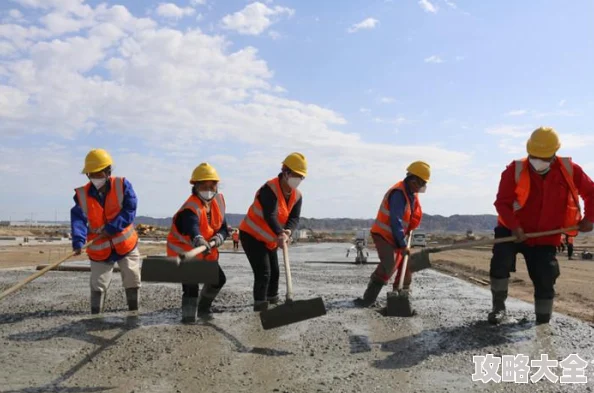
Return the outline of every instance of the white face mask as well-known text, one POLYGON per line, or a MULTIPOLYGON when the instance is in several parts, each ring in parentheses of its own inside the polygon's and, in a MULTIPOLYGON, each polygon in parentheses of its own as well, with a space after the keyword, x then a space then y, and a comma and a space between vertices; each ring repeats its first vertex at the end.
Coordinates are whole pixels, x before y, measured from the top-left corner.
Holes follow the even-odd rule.
POLYGON ((547 172, 550 168, 551 163, 550 162, 535 158, 530 158, 529 161, 534 170, 538 173, 543 174, 547 172))
POLYGON ((90 180, 91 182, 97 190, 101 189, 105 184, 107 179, 105 178, 91 178, 90 180))
POLYGON ((425 193, 427 188, 427 185, 424 185, 424 186, 420 188, 417 192, 418 193, 425 193))
POLYGON ((300 184, 302 180, 301 178, 294 177, 290 177, 287 179, 287 183, 291 189, 296 189, 300 184))
POLYGON ((209 201, 213 199, 216 194, 216 192, 212 191, 199 191, 199 194, 200 198, 206 201, 209 201))

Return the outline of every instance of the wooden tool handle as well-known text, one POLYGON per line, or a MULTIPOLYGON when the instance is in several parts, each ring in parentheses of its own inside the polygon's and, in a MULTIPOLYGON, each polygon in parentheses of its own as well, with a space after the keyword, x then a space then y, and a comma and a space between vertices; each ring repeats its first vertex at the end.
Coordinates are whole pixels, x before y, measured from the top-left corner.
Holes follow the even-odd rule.
MULTIPOLYGON (((409 254, 406 254, 403 259, 401 267, 401 273, 398 285, 398 289, 399 291, 403 289, 403 285, 404 279, 406 273, 407 265, 409 257, 409 254)), ((410 251, 411 241, 412 243, 413 232, 411 231, 408 238, 407 242, 407 246, 410 251)))
POLYGON ((287 301, 292 301, 292 281, 291 274, 289 257, 288 248, 288 242, 285 242, 283 249, 283 257, 285 269, 286 281, 286 285, 287 289, 286 298, 287 301))
MULTIPOLYGON (((486 239, 475 241, 456 244, 442 247, 434 248, 427 249, 426 251, 430 253, 437 252, 470 248, 478 246, 499 244, 514 241, 518 238, 515 236, 509 236, 507 237, 492 239, 486 239)), ((572 227, 540 232, 530 233, 526 234, 526 238, 536 238, 546 236, 555 235, 577 230, 579 228, 576 226, 572 227)))
MULTIPOLYGON (((191 259, 207 250, 207 246, 202 246, 195 248, 185 253, 179 255, 179 259, 182 261, 186 259, 191 259)), ((215 243, 214 241, 211 241, 210 244, 211 247, 214 247, 215 243)))
MULTIPOLYGON (((17 291, 28 283, 34 280, 44 274, 48 271, 56 267, 70 258, 76 255, 74 251, 62 259, 58 261, 48 265, 41 270, 31 275, 17 284, 6 290, 0 294, 0 300, 1 300, 10 294, 17 291)), ((90 246, 94 241, 93 240, 86 243, 80 250, 83 250, 90 246)))

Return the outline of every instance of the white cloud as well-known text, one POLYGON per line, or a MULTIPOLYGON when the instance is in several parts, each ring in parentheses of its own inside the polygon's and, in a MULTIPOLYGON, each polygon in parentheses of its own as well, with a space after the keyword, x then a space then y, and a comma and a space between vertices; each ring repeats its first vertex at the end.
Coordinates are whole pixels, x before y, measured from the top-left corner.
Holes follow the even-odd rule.
POLYGON ((453 9, 457 9, 458 8, 456 3, 453 2, 448 0, 444 0, 444 4, 445 2, 449 7, 453 9))
POLYGON ((269 37, 270 37, 274 40, 278 40, 278 39, 282 38, 282 34, 277 31, 272 30, 268 32, 269 37))
POLYGON ((364 113, 370 113, 371 111, 371 110, 367 108, 361 107, 359 110, 359 112, 364 113))
POLYGON ((204 5, 206 4, 206 0, 191 0, 190 3, 190 5, 195 6, 204 5))
POLYGON ((11 18, 19 20, 20 19, 24 16, 23 15, 18 9, 11 9, 8 14, 11 18))
POLYGON ((433 63, 437 64, 445 62, 437 55, 432 55, 432 56, 425 58, 424 61, 426 63, 433 63))
POLYGON ((246 35, 258 35, 265 31, 268 27, 277 22, 283 16, 291 17, 295 11, 290 8, 279 6, 269 7, 261 2, 255 2, 248 5, 240 11, 227 15, 222 18, 222 24, 223 28, 236 31, 241 34, 246 35))
POLYGON ((157 15, 167 18, 178 19, 182 18, 186 16, 190 16, 195 14, 195 9, 191 7, 186 7, 182 8, 172 3, 160 3, 156 10, 157 15))
POLYGON ((457 56, 456 55, 455 60, 458 62, 465 60, 466 56, 459 56, 461 55, 457 56))
POLYGON ((402 116, 398 116, 400 117, 392 118, 381 118, 377 117, 373 118, 373 122, 380 124, 401 125, 407 123, 407 119, 402 116))
POLYGON ((438 7, 427 0, 419 0, 419 2, 418 2, 422 9, 426 12, 433 13, 437 13, 439 8, 438 7))
POLYGON ((506 113, 505 115, 508 116, 520 116, 524 115, 528 113, 528 111, 523 109, 518 109, 520 110, 512 110, 506 113))
MULTIPOLYGON (((452 202, 449 197, 469 187, 463 169, 471 165, 472 155, 427 141, 403 143, 399 140, 371 142, 358 133, 343 131, 348 121, 342 114, 310 102, 285 97, 268 64, 253 47, 232 45, 224 36, 208 34, 198 29, 178 29, 147 18, 135 17, 124 6, 103 4, 91 7, 74 0, 22 0, 45 16, 56 12, 81 23, 68 25, 68 32, 58 33, 58 27, 27 27, 15 24, 0 26, 0 37, 19 49, 17 57, 1 57, 0 104, 0 134, 3 142, 0 147, 0 184, 14 185, 0 193, 0 205, 26 211, 33 204, 47 211, 57 208, 68 211, 72 198, 64 198, 64 192, 85 181, 79 170, 91 140, 100 141, 114 156, 116 173, 131 179, 142 203, 138 214, 170 217, 188 195, 188 174, 201 161, 213 160, 225 184, 225 194, 230 212, 245 213, 259 185, 276 174, 285 155, 292 151, 301 151, 309 158, 310 174, 302 187, 305 197, 303 216, 349 216, 372 217, 378 208, 368 200, 380 200, 385 191, 403 172, 410 160, 425 159, 433 165, 436 184, 443 178, 450 182, 446 190, 427 196, 427 210, 445 214, 475 203, 475 194, 470 192, 452 202), (43 181, 25 181, 32 167, 36 168, 35 177, 43 181), (353 189, 352 184, 366 184, 365 188, 353 189)), ((384 121, 401 122, 397 116, 384 121)))
POLYGON ((498 125, 486 129, 486 133, 491 135, 495 135, 504 136, 515 138, 524 138, 527 140, 531 133, 535 127, 532 127, 524 125, 498 125))
POLYGON ((390 104, 396 102, 396 99, 392 97, 384 96, 379 98, 379 102, 383 104, 390 104))
POLYGON ((554 117, 575 117, 580 115, 576 112, 571 110, 555 110, 557 111, 539 112, 534 112, 533 115, 535 118, 554 117))
POLYGON ((565 105, 566 104, 566 100, 564 99, 562 99, 559 103, 558 105, 561 107, 565 105))
POLYGON ((354 24, 346 30, 350 33, 353 33, 363 29, 374 29, 380 21, 374 18, 367 18, 362 21, 358 23, 354 24))

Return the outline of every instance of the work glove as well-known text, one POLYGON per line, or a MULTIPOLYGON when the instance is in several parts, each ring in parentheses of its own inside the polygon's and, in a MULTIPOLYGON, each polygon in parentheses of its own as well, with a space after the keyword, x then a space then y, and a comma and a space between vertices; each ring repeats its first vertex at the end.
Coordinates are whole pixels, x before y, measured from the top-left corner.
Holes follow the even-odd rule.
POLYGON ((397 250, 402 256, 403 257, 407 255, 410 255, 410 248, 408 246, 404 246, 406 247, 398 248, 397 250))
POLYGON ((222 235, 220 234, 216 234, 216 235, 209 239, 209 243, 212 242, 214 242, 214 247, 217 248, 221 246, 224 242, 224 239, 222 235))
POLYGON ((209 253, 211 249, 211 247, 208 241, 202 236, 198 236, 194 238, 192 244, 194 248, 195 248, 203 246, 207 247, 205 253, 209 253))
POLYGON ((289 240, 289 237, 285 231, 284 231, 280 233, 277 238, 277 245, 282 249, 284 248, 286 244, 289 240))
POLYGON ((512 234, 517 237, 516 243, 521 243, 528 239, 524 231, 521 227, 516 228, 518 229, 512 230, 512 234))
POLYGON ((73 249, 74 256, 75 255, 81 255, 82 251, 83 250, 79 248, 77 249, 73 249))
POLYGON ((579 231, 582 232, 591 232, 593 229, 593 223, 590 221, 586 219, 582 219, 579 224, 579 231))

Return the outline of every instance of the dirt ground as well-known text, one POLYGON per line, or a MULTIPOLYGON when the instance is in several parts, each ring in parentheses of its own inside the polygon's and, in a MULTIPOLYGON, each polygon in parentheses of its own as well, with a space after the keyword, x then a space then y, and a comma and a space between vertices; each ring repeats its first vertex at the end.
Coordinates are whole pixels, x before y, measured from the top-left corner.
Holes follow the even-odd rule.
MULTIPOLYGON (((575 242, 574 260, 569 260, 566 252, 557 255, 560 266, 561 274, 557 280, 555 288, 557 293, 555 301, 555 310, 594 323, 594 292, 591 287, 594 282, 594 260, 581 260, 578 255, 584 248, 594 252, 594 238, 580 238, 575 242)), ((466 250, 450 251, 432 255, 432 263, 435 269, 454 276, 462 278, 474 284, 488 288, 490 259, 492 254, 490 248, 484 247, 479 250, 466 250)), ((511 274, 509 295, 533 303, 533 287, 522 256, 518 255, 516 267, 516 272, 511 274)))
MULTIPOLYGON (((535 392, 590 392, 594 375, 594 362, 587 369, 588 385, 562 385, 544 380, 536 384, 492 383, 473 382, 470 375, 476 370, 471 358, 475 355, 522 353, 534 359, 545 353, 552 359, 562 360, 573 352, 590 363, 594 358, 591 326, 556 312, 550 325, 535 326, 532 305, 514 298, 508 301, 510 323, 495 327, 484 322, 490 306, 490 292, 485 289, 430 269, 416 274, 411 301, 418 314, 411 318, 388 318, 381 313, 386 298, 383 290, 378 307, 363 309, 354 307, 352 300, 361 295, 375 265, 356 266, 343 257, 349 244, 318 244, 290 247, 295 299, 323 298, 328 313, 321 317, 267 331, 263 331, 257 314, 252 311, 252 273, 244 254, 222 254, 221 264, 227 276, 227 283, 216 300, 213 317, 188 325, 180 324, 181 285, 161 283, 143 283, 140 313, 127 313, 119 275, 115 275, 108 294, 105 314, 94 318, 89 314, 88 273, 50 272, 0 302, 0 392, 11 393, 61 392, 68 393, 107 392, 291 392, 445 392, 478 391, 535 392), (310 263, 311 259, 327 263, 310 263)), ((0 273, 0 292, 30 274, 32 269, 2 269, 0 273)), ((281 266, 281 296, 285 295, 283 270, 281 266)), ((552 371, 560 377, 562 369, 557 368, 552 371)), ((370 263, 378 257, 372 253, 370 263)))

